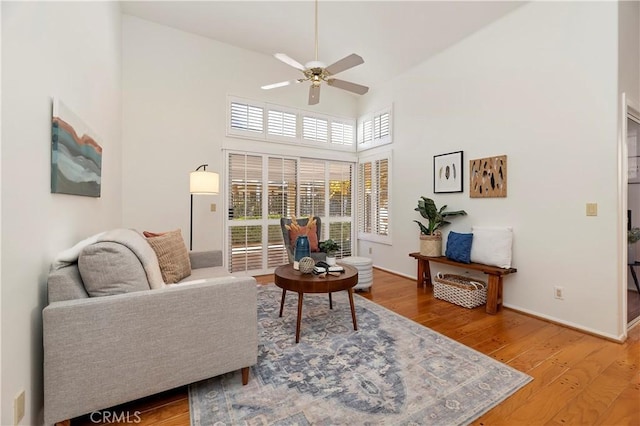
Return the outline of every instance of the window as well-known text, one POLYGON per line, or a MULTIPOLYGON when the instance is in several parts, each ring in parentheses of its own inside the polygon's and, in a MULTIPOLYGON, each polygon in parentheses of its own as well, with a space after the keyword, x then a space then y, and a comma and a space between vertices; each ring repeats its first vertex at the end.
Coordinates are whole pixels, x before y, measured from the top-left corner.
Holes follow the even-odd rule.
POLYGON ((294 113, 275 110, 268 110, 267 129, 267 135, 279 136, 289 138, 295 139, 297 135, 297 115, 294 113))
POLYGON ((358 237, 363 239, 391 244, 390 231, 390 175, 391 153, 389 152, 373 157, 360 160, 358 166, 358 237))
POLYGON ((263 109, 260 107, 236 102, 232 102, 230 109, 230 128, 235 131, 241 132, 247 132, 257 134, 261 134, 263 131, 263 109))
POLYGON ((280 265, 288 262, 280 225, 280 218, 293 216, 302 217, 312 215, 321 217, 323 239, 332 238, 342 246, 339 255, 348 256, 352 254, 352 196, 351 192, 354 163, 306 158, 289 158, 275 155, 229 152, 227 156, 228 214, 226 225, 227 257, 230 272, 249 271, 256 273, 265 273, 280 265))
POLYGON ((228 97, 229 117, 227 128, 227 136, 246 138, 264 141, 311 146, 334 150, 351 151, 356 151, 355 137, 356 121, 351 119, 319 114, 269 103, 256 101, 233 97, 228 97))
POLYGON ((363 150, 390 143, 392 142, 391 121, 391 107, 390 107, 381 111, 361 117, 358 121, 358 150, 363 150))
POLYGON ((308 141, 327 142, 328 138, 328 121, 324 119, 317 118, 308 116, 304 116, 302 123, 303 130, 302 131, 302 135, 303 139, 308 141))
POLYGON ((354 140, 354 125, 350 123, 346 123, 334 121, 331 124, 331 143, 341 145, 352 145, 354 140))

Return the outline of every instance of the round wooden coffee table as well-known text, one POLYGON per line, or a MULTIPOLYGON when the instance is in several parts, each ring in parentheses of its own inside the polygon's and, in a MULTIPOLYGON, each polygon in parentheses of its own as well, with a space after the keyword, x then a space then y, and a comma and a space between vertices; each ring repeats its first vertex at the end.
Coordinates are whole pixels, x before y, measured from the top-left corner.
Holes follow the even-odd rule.
POLYGON ((357 330, 357 323, 353 298, 353 287, 358 283, 358 272, 356 268, 348 265, 341 265, 346 271, 338 276, 327 275, 325 279, 313 274, 304 274, 299 271, 295 270, 291 264, 288 264, 277 267, 274 273, 275 279, 275 284, 282 289, 282 296, 279 316, 282 317, 284 304, 287 291, 298 292, 298 305, 296 331, 296 343, 299 342, 303 300, 304 293, 329 293, 330 309, 332 309, 332 304, 331 293, 346 290, 348 293, 354 330, 357 330))

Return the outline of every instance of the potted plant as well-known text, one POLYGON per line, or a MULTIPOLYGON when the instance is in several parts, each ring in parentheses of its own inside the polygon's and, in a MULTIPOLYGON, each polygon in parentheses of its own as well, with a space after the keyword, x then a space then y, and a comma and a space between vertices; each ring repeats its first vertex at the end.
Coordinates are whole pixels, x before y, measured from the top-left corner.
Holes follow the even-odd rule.
POLYGON ((421 234, 420 237, 421 243, 420 254, 426 256, 442 256, 442 237, 439 229, 451 223, 445 218, 456 216, 464 215, 468 214, 463 210, 445 212, 447 206, 445 205, 438 209, 432 199, 422 196, 418 201, 418 205, 414 210, 419 212, 422 217, 428 220, 428 227, 417 220, 413 220, 419 225, 421 234))
POLYGON ((635 245, 640 239, 640 228, 635 227, 628 230, 628 264, 634 264, 636 259, 636 249, 635 245))
POLYGON ((326 253, 326 263, 331 266, 334 266, 336 263, 336 256, 335 258, 336 252, 341 248, 333 239, 329 239, 319 243, 319 248, 322 252, 326 253))

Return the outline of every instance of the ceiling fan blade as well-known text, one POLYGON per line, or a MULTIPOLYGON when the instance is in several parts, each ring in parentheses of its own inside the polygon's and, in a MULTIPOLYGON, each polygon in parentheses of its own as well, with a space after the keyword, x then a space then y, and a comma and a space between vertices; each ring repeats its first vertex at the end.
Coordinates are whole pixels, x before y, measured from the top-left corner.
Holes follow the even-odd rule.
POLYGON ((311 105, 315 105, 319 103, 320 95, 320 86, 318 85, 311 85, 310 87, 308 104, 311 105))
POLYGON ((342 80, 336 79, 330 79, 326 82, 331 86, 336 87, 345 90, 361 95, 363 95, 367 93, 369 89, 368 87, 354 83, 342 80))
POLYGON ((284 81, 267 85, 261 86, 261 89, 266 90, 287 86, 295 82, 297 82, 297 80, 292 80, 294 81, 284 81))
POLYGON ((300 70, 303 71, 305 70, 305 67, 297 61, 291 58, 287 55, 283 53, 277 53, 273 56, 279 60, 283 62, 288 65, 300 70))
POLYGON ((364 63, 363 58, 356 54, 352 54, 340 60, 329 66, 325 69, 328 74, 333 75, 341 72, 361 64, 364 63))

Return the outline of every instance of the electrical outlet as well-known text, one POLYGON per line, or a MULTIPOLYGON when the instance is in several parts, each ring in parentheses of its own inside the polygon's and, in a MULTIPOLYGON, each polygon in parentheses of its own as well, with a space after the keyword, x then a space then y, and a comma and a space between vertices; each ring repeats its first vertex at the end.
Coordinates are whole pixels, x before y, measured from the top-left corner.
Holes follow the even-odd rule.
POLYGON ((210 211, 212 212, 216 212, 216 205, 217 204, 213 203, 211 204, 210 205, 210 211))
POLYGON ((23 418, 25 413, 25 392, 23 389, 14 400, 14 425, 18 425, 23 418))
POLYGON ((587 203, 586 206, 586 215, 589 216, 597 216, 598 214, 598 207, 597 203, 587 203))
POLYGON ((554 289, 554 297, 557 299, 564 299, 563 292, 563 287, 559 286, 555 286, 554 289))
POLYGON ((369 247, 368 252, 368 254, 372 254, 372 247, 369 247))

